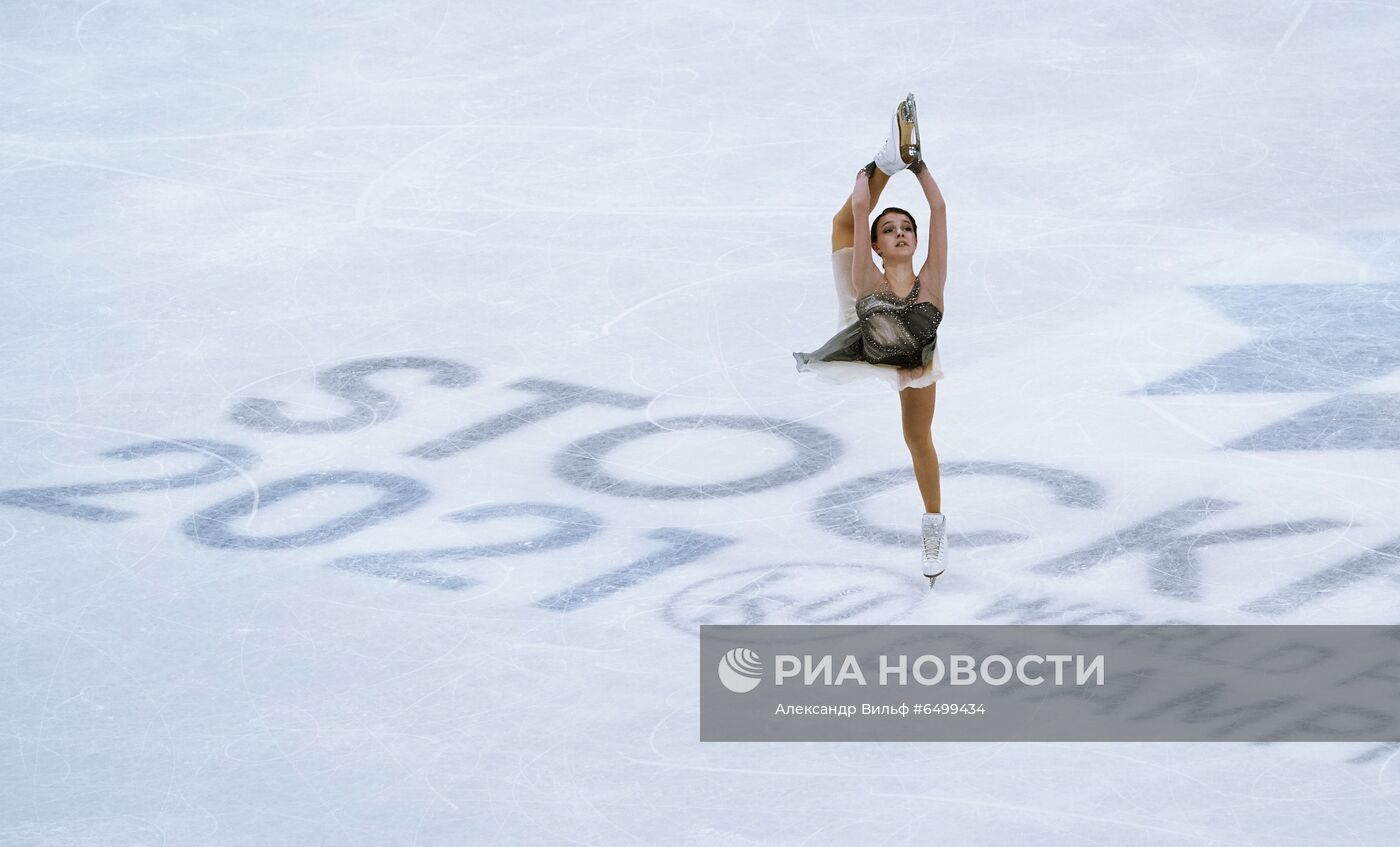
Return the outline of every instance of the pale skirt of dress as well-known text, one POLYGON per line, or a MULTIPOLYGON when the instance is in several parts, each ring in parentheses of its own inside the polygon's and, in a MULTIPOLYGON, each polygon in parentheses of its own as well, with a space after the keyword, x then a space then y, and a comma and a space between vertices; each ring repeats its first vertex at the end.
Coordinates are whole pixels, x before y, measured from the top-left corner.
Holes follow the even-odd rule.
MULTIPOLYGON (((897 390, 926 387, 942 379, 944 374, 936 347, 932 359, 920 368, 900 368, 890 365, 879 365, 862 362, 798 360, 798 369, 832 383, 844 383, 877 377, 883 380, 897 390)), ((831 253, 838 309, 837 320, 838 331, 858 322, 855 306, 857 297, 852 278, 853 248, 844 248, 831 253)))

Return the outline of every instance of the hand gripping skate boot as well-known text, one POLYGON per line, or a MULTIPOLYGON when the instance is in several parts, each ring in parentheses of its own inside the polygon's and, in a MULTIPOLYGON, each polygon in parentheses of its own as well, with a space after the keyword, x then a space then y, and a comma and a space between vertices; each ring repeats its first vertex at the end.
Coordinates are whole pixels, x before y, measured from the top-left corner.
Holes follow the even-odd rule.
POLYGON ((929 581, 930 588, 934 587, 935 580, 943 574, 946 566, 946 519, 942 513, 924 513, 922 517, 923 573, 929 581))
POLYGON ((881 171, 889 175, 916 164, 921 165, 920 139, 914 95, 910 93, 897 107, 892 117, 890 133, 884 146, 875 156, 874 163, 881 171))

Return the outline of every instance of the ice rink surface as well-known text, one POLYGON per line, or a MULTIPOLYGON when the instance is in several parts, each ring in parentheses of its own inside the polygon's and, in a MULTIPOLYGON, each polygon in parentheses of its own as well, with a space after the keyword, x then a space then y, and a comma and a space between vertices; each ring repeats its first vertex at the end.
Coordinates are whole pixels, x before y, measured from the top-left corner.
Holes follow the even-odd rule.
MULTIPOLYGON (((1400 623, 1400 87, 1400 4, 1384 2, 781 4, 352 3, 8 3, 0 30, 0 350, 0 845, 925 844, 996 845, 1388 845, 1400 825, 1397 751, 1359 744, 700 744, 696 712, 699 623, 1400 623), (836 330, 827 227, 906 91, 918 94, 926 157, 949 203, 950 265, 936 429, 952 543, 950 572, 930 595, 917 571, 918 498, 900 433, 897 396, 880 382, 836 388, 797 377, 790 351, 813 349, 836 330)), ((883 201, 925 213, 913 178, 897 174, 883 201)))

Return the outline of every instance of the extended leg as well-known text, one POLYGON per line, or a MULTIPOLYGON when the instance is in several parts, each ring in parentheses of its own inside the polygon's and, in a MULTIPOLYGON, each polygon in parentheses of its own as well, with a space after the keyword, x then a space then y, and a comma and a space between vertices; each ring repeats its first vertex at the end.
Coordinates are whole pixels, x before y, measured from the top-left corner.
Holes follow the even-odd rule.
MULTIPOLYGON (((854 246, 854 216, 849 194, 843 206, 833 219, 832 230, 832 252, 854 246)), ((872 209, 876 204, 880 195, 890 180, 890 176, 884 173, 877 168, 869 179, 872 209)))

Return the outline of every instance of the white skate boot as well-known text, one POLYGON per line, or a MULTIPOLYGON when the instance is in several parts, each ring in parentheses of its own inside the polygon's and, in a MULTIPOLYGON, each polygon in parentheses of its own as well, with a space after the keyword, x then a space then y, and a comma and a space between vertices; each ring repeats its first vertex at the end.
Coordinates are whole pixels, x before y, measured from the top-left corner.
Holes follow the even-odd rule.
POLYGON ((920 148, 920 140, 914 96, 911 92, 897 107, 892 117, 890 133, 884 146, 875 156, 873 163, 884 173, 891 175, 913 164, 921 161, 920 148))
POLYGON ((936 579, 943 574, 946 566, 946 519, 942 513, 924 513, 922 517, 923 565, 923 574, 928 578, 930 587, 933 588, 936 579))

